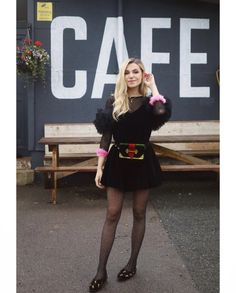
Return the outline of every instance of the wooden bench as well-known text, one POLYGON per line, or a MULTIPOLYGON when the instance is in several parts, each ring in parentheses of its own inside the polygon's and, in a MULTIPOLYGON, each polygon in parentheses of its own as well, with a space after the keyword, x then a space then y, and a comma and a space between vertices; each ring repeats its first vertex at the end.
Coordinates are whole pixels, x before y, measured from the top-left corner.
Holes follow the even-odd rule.
MULTIPOLYGON (((35 167, 36 172, 45 172, 46 184, 52 191, 52 202, 56 204, 57 179, 67 176, 76 172, 96 172, 96 168, 97 160, 96 153, 101 137, 97 132, 93 124, 87 123, 75 123, 69 124, 64 123, 60 124, 46 124, 44 130, 45 136, 38 142, 45 145, 45 155, 44 166, 35 167), (63 166, 61 163, 62 159, 64 162, 63 166)), ((175 171, 210 171, 219 172, 219 165, 208 160, 198 157, 199 155, 203 156, 219 156, 219 121, 181 121, 177 122, 169 122, 165 125, 158 132, 152 131, 151 141, 156 154, 162 158, 170 158, 175 161, 171 163, 161 163, 162 170, 166 172, 175 171)))

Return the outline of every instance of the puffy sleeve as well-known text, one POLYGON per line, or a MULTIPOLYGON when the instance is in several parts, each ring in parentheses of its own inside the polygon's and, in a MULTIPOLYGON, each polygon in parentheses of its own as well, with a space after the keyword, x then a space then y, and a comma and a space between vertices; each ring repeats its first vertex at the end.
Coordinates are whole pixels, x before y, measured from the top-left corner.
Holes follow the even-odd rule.
POLYGON ((94 121, 93 122, 96 128, 98 133, 102 134, 110 130, 111 130, 113 120, 112 113, 113 107, 112 105, 114 101, 114 96, 113 98, 112 96, 108 98, 105 105, 105 108, 101 108, 97 110, 96 116, 94 121))
POLYGON ((114 98, 113 96, 112 96, 107 99, 104 110, 103 108, 97 110, 97 111, 95 120, 93 122, 98 132, 98 133, 102 134, 101 140, 100 143, 100 148, 104 149, 104 150, 108 151, 111 142, 112 136, 112 127, 113 119, 112 114, 114 98))
POLYGON ((164 104, 160 102, 156 102, 153 106, 149 104, 149 99, 147 99, 147 110, 151 113, 152 117, 152 130, 157 130, 161 127, 170 119, 172 111, 172 104, 170 99, 165 96, 166 102, 165 104, 164 104))

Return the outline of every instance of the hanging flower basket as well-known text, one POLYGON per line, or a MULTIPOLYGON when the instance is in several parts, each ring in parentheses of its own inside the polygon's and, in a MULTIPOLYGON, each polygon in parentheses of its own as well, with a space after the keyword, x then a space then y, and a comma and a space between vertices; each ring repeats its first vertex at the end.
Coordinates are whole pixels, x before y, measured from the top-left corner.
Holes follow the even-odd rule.
POLYGON ((48 66, 49 62, 49 55, 46 50, 42 47, 42 42, 40 41, 35 41, 33 44, 32 39, 28 38, 27 38, 25 39, 24 39, 22 47, 17 46, 17 72, 20 76, 21 75, 27 79, 27 80, 35 82, 35 81, 40 80, 45 84, 46 82, 45 78, 46 74, 46 67, 48 66))

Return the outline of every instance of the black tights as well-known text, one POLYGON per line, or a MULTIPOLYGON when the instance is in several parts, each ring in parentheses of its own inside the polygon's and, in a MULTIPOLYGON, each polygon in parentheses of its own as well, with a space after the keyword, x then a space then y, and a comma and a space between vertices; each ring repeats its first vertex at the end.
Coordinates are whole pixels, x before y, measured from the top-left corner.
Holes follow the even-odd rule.
MULTIPOLYGON (((117 225, 119 221, 122 209, 124 197, 123 193, 117 189, 109 187, 107 190, 107 197, 108 201, 107 212, 105 221, 102 232, 100 249, 99 262, 96 277, 94 278, 99 279, 103 277, 106 271, 106 267, 109 255, 112 248, 115 236, 117 225)), ((128 270, 133 270, 136 266, 138 255, 141 247, 145 232, 146 208, 148 200, 148 190, 139 190, 134 192, 133 193, 133 224, 131 244, 131 255, 125 268, 128 270)))

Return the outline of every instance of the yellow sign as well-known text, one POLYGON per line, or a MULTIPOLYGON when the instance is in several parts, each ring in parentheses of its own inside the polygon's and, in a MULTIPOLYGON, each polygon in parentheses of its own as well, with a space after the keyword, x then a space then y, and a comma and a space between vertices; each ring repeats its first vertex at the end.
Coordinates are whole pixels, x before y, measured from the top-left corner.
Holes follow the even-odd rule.
POLYGON ((53 16, 52 15, 52 2, 37 2, 37 21, 52 21, 53 16))

